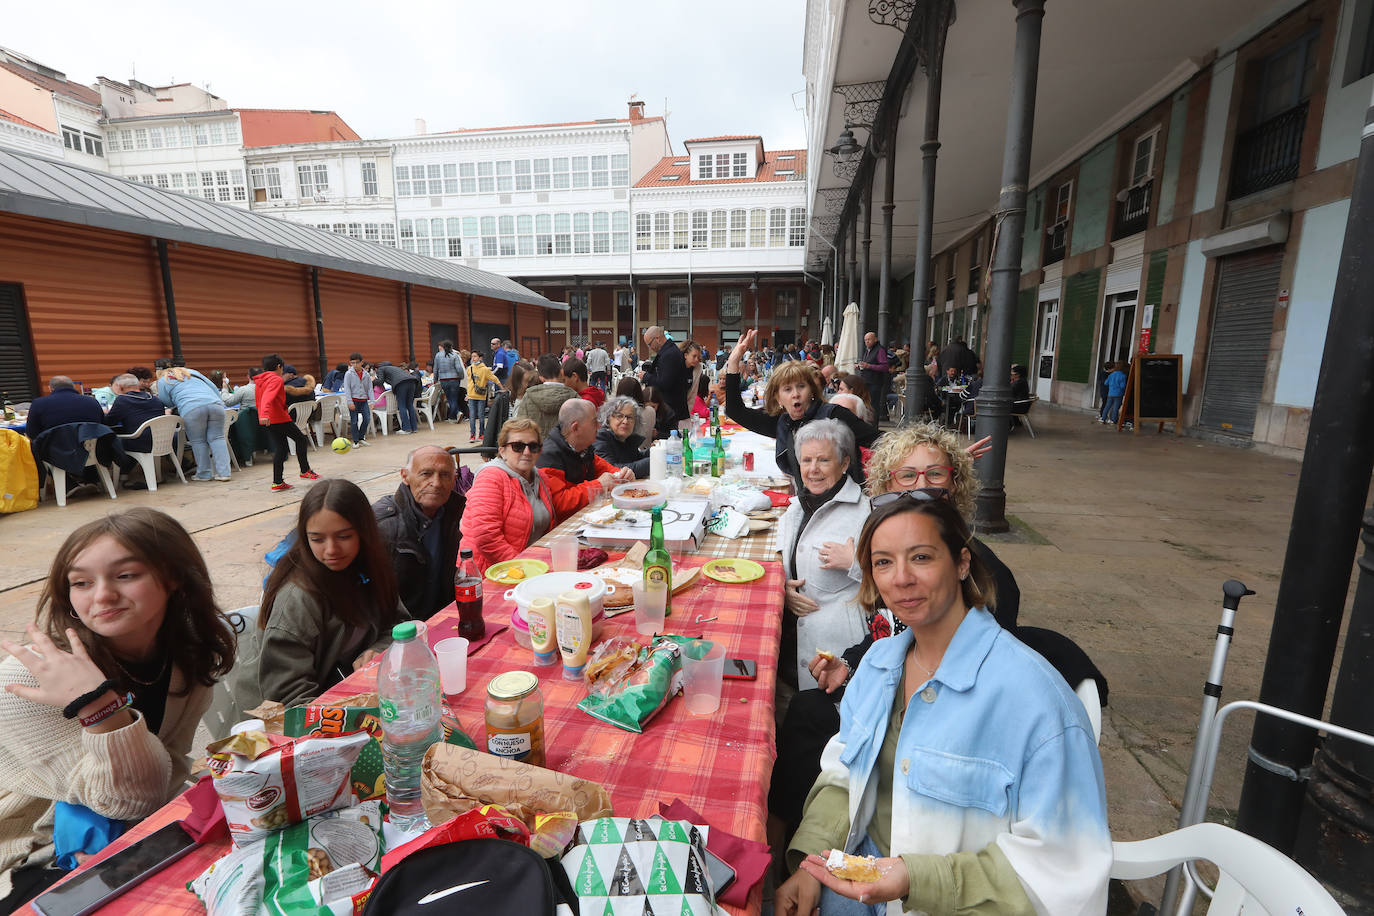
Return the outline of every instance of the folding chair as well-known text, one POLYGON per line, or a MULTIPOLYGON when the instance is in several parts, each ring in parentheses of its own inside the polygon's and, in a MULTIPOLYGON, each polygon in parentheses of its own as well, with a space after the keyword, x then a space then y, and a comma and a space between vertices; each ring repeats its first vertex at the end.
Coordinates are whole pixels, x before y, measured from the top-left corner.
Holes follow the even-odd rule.
MULTIPOLYGON (((181 449, 176 441, 183 430, 183 420, 177 416, 165 415, 148 419, 132 433, 117 436, 121 440, 132 440, 147 432, 151 432, 152 446, 149 452, 126 450, 126 454, 137 460, 143 472, 148 491, 156 491, 161 478, 160 463, 158 459, 165 456, 170 458, 182 483, 186 482, 180 460, 181 449)), ((226 439, 229 420, 226 412, 226 439)))

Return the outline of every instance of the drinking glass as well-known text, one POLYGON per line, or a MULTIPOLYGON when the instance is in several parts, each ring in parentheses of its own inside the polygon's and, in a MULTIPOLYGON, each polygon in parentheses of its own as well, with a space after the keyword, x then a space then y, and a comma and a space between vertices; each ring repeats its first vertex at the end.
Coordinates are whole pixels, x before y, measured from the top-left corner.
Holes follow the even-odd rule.
POLYGON ((442 691, 450 703, 466 689, 467 659, 469 640, 463 637, 450 637, 439 641, 433 647, 439 667, 442 691))
POLYGON ((563 536, 553 540, 550 545, 553 571, 572 572, 577 571, 578 555, 578 543, 576 538, 571 536, 563 536))
POLYGON ((722 644, 699 639, 685 648, 682 659, 684 678, 684 695, 688 711, 695 715, 708 715, 717 711, 720 705, 725 649, 722 644))
POLYGON ((641 635, 652 636, 663 631, 665 616, 667 592, 666 584, 659 582, 647 582, 641 581, 633 584, 636 630, 641 635))

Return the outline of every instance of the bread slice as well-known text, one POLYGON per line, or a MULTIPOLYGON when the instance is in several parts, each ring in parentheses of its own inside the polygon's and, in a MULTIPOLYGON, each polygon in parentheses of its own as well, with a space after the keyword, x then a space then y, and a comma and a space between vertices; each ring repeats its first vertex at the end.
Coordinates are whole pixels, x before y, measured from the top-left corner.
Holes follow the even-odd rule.
POLYGON ((876 859, 871 856, 853 856, 838 850, 832 850, 825 865, 833 876, 863 884, 876 882, 881 876, 876 859))

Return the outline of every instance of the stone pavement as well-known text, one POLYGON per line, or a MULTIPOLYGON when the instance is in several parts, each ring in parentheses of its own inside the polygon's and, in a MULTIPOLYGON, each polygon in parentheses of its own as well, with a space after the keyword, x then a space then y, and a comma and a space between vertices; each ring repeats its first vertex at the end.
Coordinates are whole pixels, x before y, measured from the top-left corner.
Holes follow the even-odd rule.
MULTIPOLYGON (((1101 742, 1113 837, 1137 840, 1169 830, 1175 824, 1220 610, 1222 581, 1236 577, 1258 592, 1242 604, 1224 683, 1224 699, 1257 697, 1299 468, 1292 460, 1152 431, 1119 434, 1082 414, 1042 405, 1034 416, 1038 439, 1019 432, 1011 439, 1007 487, 1015 531, 988 539, 1019 580, 1022 622, 1058 630, 1077 640, 1106 674, 1111 689, 1101 742)), ((94 495, 73 498, 64 510, 51 501, 30 512, 0 519, 0 636, 16 638, 30 619, 51 555, 74 526, 110 511, 144 504, 165 510, 187 524, 207 557, 222 604, 226 609, 256 603, 265 569, 261 558, 292 525, 305 486, 281 494, 269 491, 270 469, 260 458, 256 466, 235 473, 231 483, 167 484, 155 493, 121 491, 116 502, 94 495)), ((376 437, 374 446, 341 455, 311 450, 312 464, 323 476, 347 475, 374 499, 399 485, 398 469, 409 449, 427 443, 467 445, 467 428, 442 424, 412 436, 376 437)), ((1238 798, 1251 720, 1247 714, 1236 716, 1223 741, 1211 804, 1213 820, 1229 820, 1238 798)), ((286 479, 300 484, 291 461, 286 479)), ((1135 891, 1156 895, 1158 884, 1135 891)))

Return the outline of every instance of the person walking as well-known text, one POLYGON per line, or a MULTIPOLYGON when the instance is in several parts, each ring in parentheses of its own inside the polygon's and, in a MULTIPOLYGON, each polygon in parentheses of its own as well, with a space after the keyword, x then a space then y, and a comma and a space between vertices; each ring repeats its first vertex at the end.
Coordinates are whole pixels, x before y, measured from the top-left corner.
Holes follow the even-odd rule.
POLYGON ((355 352, 350 355, 350 368, 344 379, 343 393, 350 399, 350 425, 353 447, 367 446, 366 435, 370 426, 371 414, 372 379, 363 364, 362 354, 355 352))
POLYGON ((1123 401, 1128 379, 1122 362, 1107 363, 1106 369, 1110 370, 1105 380, 1106 394, 1099 417, 1100 422, 1107 424, 1116 424, 1123 401))
POLYGON ((449 423, 460 422, 460 406, 466 399, 464 391, 465 372, 460 352, 455 350, 451 340, 443 340, 433 360, 435 383, 441 386, 447 405, 449 423))
POLYGON ((194 479, 200 481, 230 481, 230 458, 225 432, 225 411, 219 388, 196 370, 171 366, 168 360, 166 366, 158 365, 157 397, 165 406, 175 408, 182 419, 187 440, 191 446, 196 465, 194 479))
POLYGON ((263 371, 255 377, 255 399, 260 424, 266 427, 273 444, 273 483, 271 489, 275 491, 290 490, 292 486, 284 481, 283 470, 288 451, 288 441, 294 441, 301 479, 317 480, 321 476, 311 470, 307 454, 307 441, 286 410, 284 379, 284 362, 278 354, 270 354, 262 358, 263 371))

